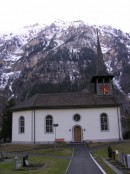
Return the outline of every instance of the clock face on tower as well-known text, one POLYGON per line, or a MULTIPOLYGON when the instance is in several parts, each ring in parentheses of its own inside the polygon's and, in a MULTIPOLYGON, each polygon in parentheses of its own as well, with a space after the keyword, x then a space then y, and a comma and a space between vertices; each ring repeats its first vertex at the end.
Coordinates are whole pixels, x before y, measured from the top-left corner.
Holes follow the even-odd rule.
POLYGON ((106 84, 102 84, 99 89, 101 94, 108 94, 110 89, 109 90, 109 86, 106 84))

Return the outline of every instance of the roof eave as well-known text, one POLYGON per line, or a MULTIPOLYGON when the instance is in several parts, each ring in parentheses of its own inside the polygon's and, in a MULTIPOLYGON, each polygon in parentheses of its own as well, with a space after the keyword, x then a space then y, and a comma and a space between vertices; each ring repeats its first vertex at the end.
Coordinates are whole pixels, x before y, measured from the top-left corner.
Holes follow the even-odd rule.
POLYGON ((108 104, 104 105, 106 104, 91 105, 71 105, 57 106, 59 105, 55 106, 35 106, 20 108, 15 108, 11 110, 12 112, 19 111, 27 110, 42 109, 67 109, 82 108, 97 108, 108 107, 106 108, 111 107, 116 107, 122 105, 117 103, 115 104, 108 104))

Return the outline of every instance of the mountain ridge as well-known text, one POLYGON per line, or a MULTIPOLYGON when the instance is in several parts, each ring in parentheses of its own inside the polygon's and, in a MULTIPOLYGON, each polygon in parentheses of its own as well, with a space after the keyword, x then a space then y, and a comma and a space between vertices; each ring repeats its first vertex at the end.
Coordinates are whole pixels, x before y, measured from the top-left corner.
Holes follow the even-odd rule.
POLYGON ((48 25, 42 25, 36 24, 29 27, 24 28, 26 33, 22 33, 15 35, 11 32, 10 35, 0 36, 0 51, 1 49, 0 58, 0 90, 2 91, 6 89, 8 92, 8 96, 16 95, 18 100, 23 100, 34 93, 29 91, 31 90, 37 92, 55 92, 80 91, 84 90, 88 91, 92 88, 88 85, 91 77, 95 72, 96 48, 97 39, 96 34, 97 27, 99 31, 99 38, 101 46, 105 64, 108 72, 115 75, 113 82, 114 86, 124 94, 129 96, 130 91, 129 87, 130 83, 129 77, 130 73, 129 69, 130 65, 130 34, 124 32, 116 29, 109 26, 91 26, 86 24, 82 21, 77 21, 69 23, 65 23, 64 21, 58 21, 48 25), (51 88, 50 91, 46 89, 44 90, 38 90, 43 87, 44 88, 51 88), (65 84, 68 85, 68 89, 64 91, 65 84), (55 90, 51 91, 53 87, 55 90), (36 88, 39 88, 37 91, 36 88))

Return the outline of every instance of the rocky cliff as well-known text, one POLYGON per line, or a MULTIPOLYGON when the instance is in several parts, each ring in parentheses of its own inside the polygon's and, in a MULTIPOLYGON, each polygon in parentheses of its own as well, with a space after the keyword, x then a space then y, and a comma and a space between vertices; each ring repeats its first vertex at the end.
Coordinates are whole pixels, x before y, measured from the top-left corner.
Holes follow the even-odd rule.
POLYGON ((19 33, 11 33, 8 35, 0 35, 0 88, 2 95, 10 97, 14 95, 17 100, 22 100, 36 93, 59 92, 82 91, 90 91, 92 88, 90 84, 90 79, 95 72, 96 52, 96 47, 97 41, 96 30, 98 27, 99 33, 99 37, 103 54, 105 64, 108 72, 114 75, 113 83, 116 89, 129 99, 130 91, 130 34, 124 32, 108 26, 91 26, 81 21, 77 21, 69 23, 66 23, 62 21, 57 21, 48 26, 36 24, 35 25, 23 28, 19 33))

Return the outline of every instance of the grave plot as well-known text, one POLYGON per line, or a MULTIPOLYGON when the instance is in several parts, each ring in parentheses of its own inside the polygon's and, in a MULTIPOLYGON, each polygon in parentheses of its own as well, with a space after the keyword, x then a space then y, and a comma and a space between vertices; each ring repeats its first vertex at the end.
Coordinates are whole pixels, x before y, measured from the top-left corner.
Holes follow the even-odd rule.
POLYGON ((46 166, 45 163, 31 163, 29 160, 29 159, 28 155, 26 155, 22 157, 16 157, 14 158, 15 162, 15 170, 35 170, 46 166))

